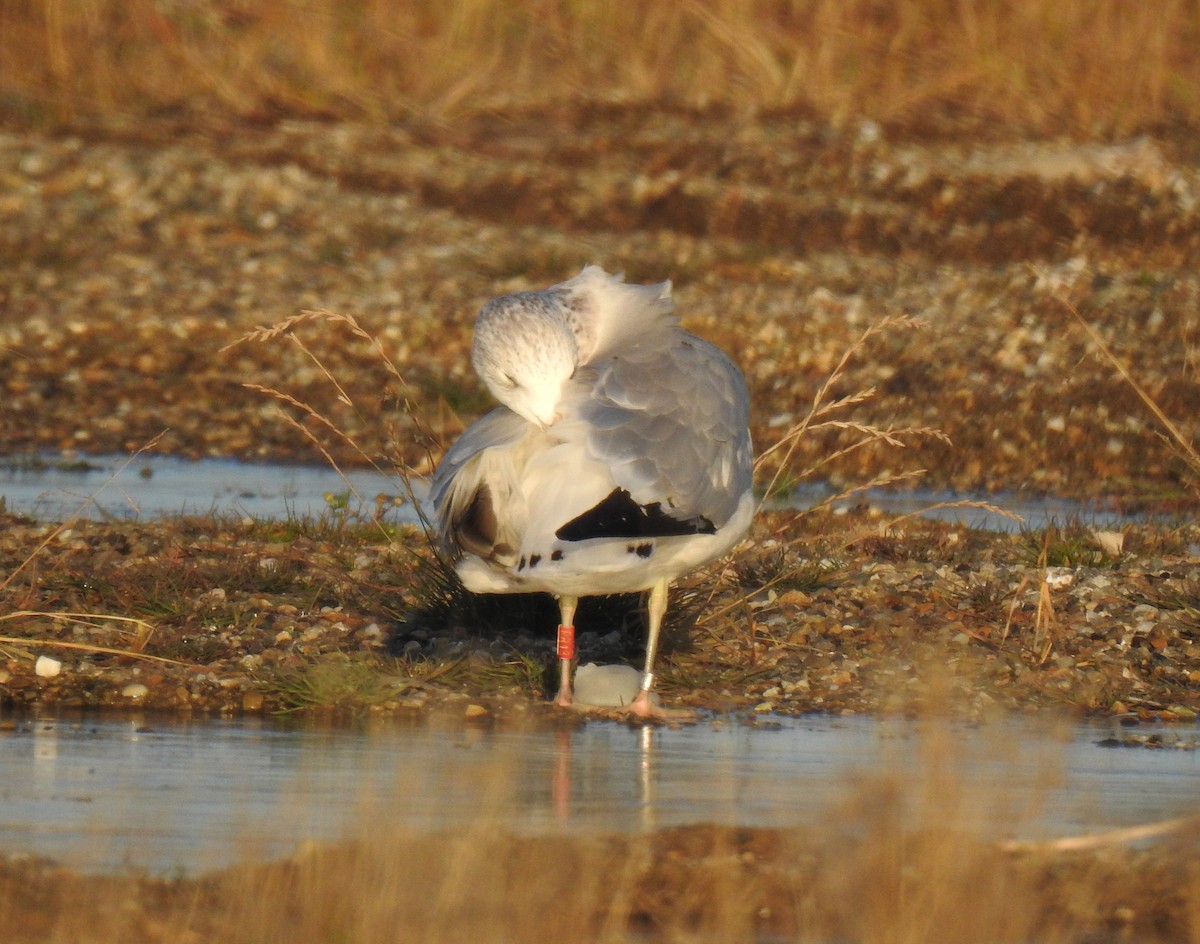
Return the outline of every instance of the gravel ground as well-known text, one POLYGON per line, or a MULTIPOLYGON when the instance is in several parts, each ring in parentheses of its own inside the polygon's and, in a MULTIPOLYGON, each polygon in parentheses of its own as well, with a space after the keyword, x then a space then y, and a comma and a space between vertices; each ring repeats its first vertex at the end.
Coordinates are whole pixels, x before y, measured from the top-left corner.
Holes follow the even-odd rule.
MULTIPOLYGON (((154 446, 163 453, 322 460, 310 440, 245 383, 265 385, 307 401, 354 441, 333 440, 327 448, 343 464, 399 453, 418 464, 425 449, 405 403, 423 419, 436 449, 487 404, 466 358, 471 322, 481 302, 501 292, 550 284, 593 260, 642 280, 673 278, 685 324, 735 352, 752 385, 756 442, 765 446, 808 410, 815 393, 857 337, 887 317, 916 316, 923 330, 886 329, 861 348, 835 386, 837 396, 873 391, 847 418, 887 428, 938 428, 948 439, 911 435, 907 449, 857 449, 819 468, 819 476, 843 484, 919 468, 925 485, 963 490, 1018 490, 1105 499, 1133 507, 1194 500, 1191 470, 1159 436, 1148 411, 1091 349, 1061 300, 1068 298, 1110 343, 1171 418, 1188 428, 1200 406, 1194 374, 1199 286, 1200 182, 1194 141, 1163 136, 1102 145, 1049 141, 889 140, 872 124, 836 133, 788 114, 751 117, 644 109, 583 109, 489 115, 446 126, 387 127, 290 123, 205 129, 152 125, 87 136, 0 135, 0 371, 5 394, 0 433, 9 453, 70 449, 100 453, 154 446), (307 352, 285 340, 225 347, 257 325, 279 322, 307 308, 353 316, 384 352, 334 322, 307 325, 307 352), (347 404, 309 353, 339 380, 347 404)), ((836 451, 846 432, 827 428, 804 437, 789 473, 797 478, 836 451)))
MULTIPOLYGON (((747 716, 812 712, 899 714, 940 711, 970 718, 1033 710, 1192 722, 1200 707, 1200 530, 1133 526, 1120 535, 1074 527, 1001 536, 915 519, 817 512, 796 523, 779 514, 764 515, 728 565, 697 576, 677 592, 658 685, 667 703, 747 716)), ((471 594, 431 608, 429 559, 420 534, 383 535, 370 527, 186 519, 157 524, 80 522, 66 530, 10 518, 0 543, 0 565, 7 573, 0 696, 12 708, 129 708, 228 713, 311 710, 458 713, 476 720, 559 713, 544 700, 554 681, 553 606, 547 598, 499 597, 499 606, 480 607, 471 594)), ((585 605, 578 618, 581 661, 638 663, 643 636, 636 599, 585 605)))

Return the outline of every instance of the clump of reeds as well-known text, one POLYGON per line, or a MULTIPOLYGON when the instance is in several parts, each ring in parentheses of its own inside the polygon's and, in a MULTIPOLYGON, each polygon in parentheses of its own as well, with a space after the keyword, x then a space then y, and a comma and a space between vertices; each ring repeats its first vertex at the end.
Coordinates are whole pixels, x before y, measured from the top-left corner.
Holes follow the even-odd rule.
POLYGON ((1159 428, 1159 433, 1186 468, 1191 478, 1190 485, 1193 494, 1200 495, 1200 454, 1193 437, 1186 432, 1181 425, 1169 416, 1152 394, 1111 346, 1096 327, 1081 315, 1076 305, 1059 291, 1053 296, 1068 311, 1075 323, 1081 327, 1101 358, 1115 370, 1120 379, 1137 397, 1145 407, 1159 428))

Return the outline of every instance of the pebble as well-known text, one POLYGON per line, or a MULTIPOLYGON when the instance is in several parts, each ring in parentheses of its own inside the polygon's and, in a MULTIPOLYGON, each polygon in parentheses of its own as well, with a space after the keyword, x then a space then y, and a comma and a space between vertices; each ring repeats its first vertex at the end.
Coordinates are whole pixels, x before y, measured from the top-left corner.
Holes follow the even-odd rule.
POLYGON ((1123 554, 1124 536, 1122 532, 1106 530, 1093 530, 1092 535, 1103 552, 1111 557, 1119 557, 1123 554))
POLYGON ((1073 569, 1065 567, 1048 567, 1045 572, 1044 579, 1047 586, 1052 589, 1060 589, 1071 586, 1075 579, 1075 574, 1073 569))
POLYGON ((602 665, 586 662, 575 671, 575 699, 579 704, 597 707, 617 707, 630 704, 640 689, 641 673, 628 665, 602 665))
POLYGON ((262 710, 264 705, 264 696, 258 692, 245 692, 242 697, 242 710, 249 712, 258 712, 262 710))
POLYGON ((122 697, 135 701, 142 701, 149 693, 149 688, 145 684, 138 682, 126 684, 121 691, 122 697))
POLYGON ((62 667, 61 661, 48 656, 42 655, 37 658, 35 665, 35 672, 37 676, 44 678, 53 678, 60 674, 62 667))

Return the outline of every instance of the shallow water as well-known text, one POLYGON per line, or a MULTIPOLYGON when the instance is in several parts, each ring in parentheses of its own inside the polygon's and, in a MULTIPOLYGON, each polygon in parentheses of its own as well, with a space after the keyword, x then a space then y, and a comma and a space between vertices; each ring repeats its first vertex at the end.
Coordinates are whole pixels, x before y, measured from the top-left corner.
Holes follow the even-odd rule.
MULTIPOLYGON (((769 825, 818 824, 873 777, 889 774, 917 782, 935 766, 944 778, 947 756, 927 761, 930 728, 906 722, 812 717, 761 725, 714 721, 673 729, 593 722, 573 731, 538 729, 507 731, 456 724, 378 722, 355 728, 317 728, 255 720, 122 719, 25 720, 0 735, 0 851, 42 854, 88 872, 131 866, 160 873, 183 869, 188 873, 291 853, 304 842, 356 835, 380 822, 427 830, 463 826, 485 815, 512 830, 543 833, 639 829, 703 822, 769 825)), ((1179 749, 1105 748, 1097 743, 1113 731, 1109 725, 1085 725, 1058 731, 1008 723, 993 728, 949 727, 955 761, 972 787, 966 817, 1022 838, 1073 833, 1175 816, 1200 809, 1200 751, 1179 749)))
MULTIPOLYGON (((128 457, 88 457, 84 468, 59 464, 56 456, 35 464, 15 460, 0 466, 0 495, 10 511, 54 522, 72 517, 124 519, 210 513, 269 519, 317 517, 331 509, 329 497, 348 497, 351 509, 376 510, 376 497, 403 498, 406 492, 397 476, 370 471, 353 471, 343 475, 329 467, 243 462, 227 459, 192 460, 154 455, 129 462, 128 457)), ((836 509, 862 503, 896 515, 914 513, 979 529, 1009 531, 1077 520, 1094 527, 1115 529, 1131 519, 1112 509, 1053 497, 1032 497, 1004 494, 985 496, 958 495, 926 490, 895 493, 875 489, 833 504, 836 509), (1015 519, 986 508, 957 504, 963 500, 985 500, 1020 517, 1015 519)), ((790 500, 790 507, 808 508, 830 497, 829 488, 818 485, 796 490, 790 500)), ((416 514, 409 504, 388 508, 389 519, 416 523, 416 514)), ((425 485, 414 483, 419 499, 423 497, 425 485)))
MULTIPOLYGON (((0 470, 0 493, 10 511, 49 521, 60 521, 75 516, 86 518, 151 518, 189 514, 212 514, 271 519, 317 517, 330 510, 330 497, 336 501, 348 495, 352 509, 365 506, 374 511, 376 497, 404 498, 403 485, 397 477, 367 470, 341 474, 330 467, 244 462, 228 459, 190 459, 145 455, 130 463, 127 457, 89 456, 83 467, 48 458, 44 463, 11 462, 0 470)), ((401 505, 388 513, 400 520, 417 521, 411 508, 401 505)))

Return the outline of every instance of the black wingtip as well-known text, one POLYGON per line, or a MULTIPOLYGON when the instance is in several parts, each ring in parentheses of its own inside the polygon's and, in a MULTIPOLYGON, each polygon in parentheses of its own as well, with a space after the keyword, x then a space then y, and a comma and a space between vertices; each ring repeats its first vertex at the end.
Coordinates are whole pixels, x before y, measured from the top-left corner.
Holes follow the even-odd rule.
POLYGON ((709 519, 703 516, 694 516, 684 519, 674 518, 664 511, 660 502, 642 505, 635 502, 627 490, 617 488, 595 506, 560 527, 555 533, 558 539, 571 542, 599 538, 646 538, 715 533, 715 527, 709 519))

